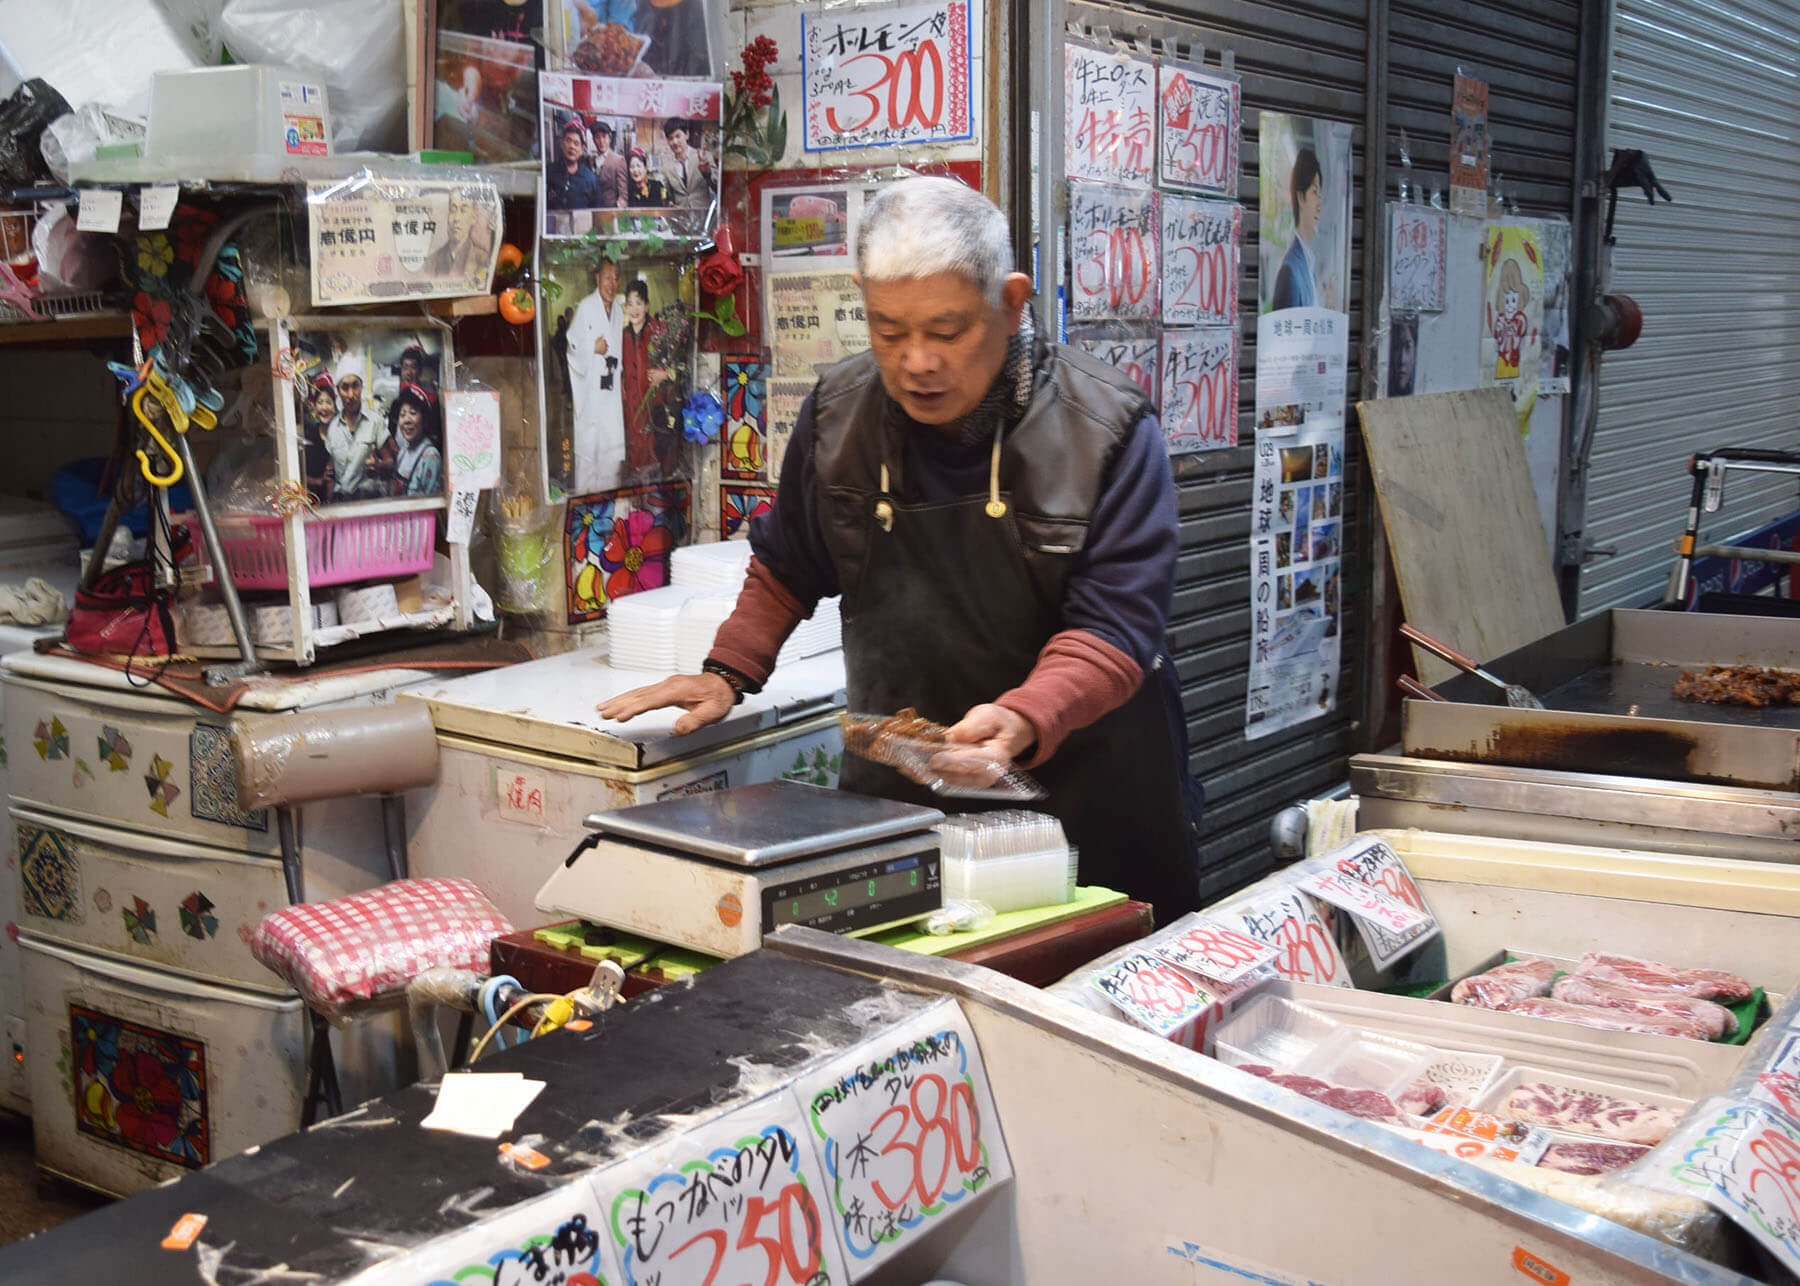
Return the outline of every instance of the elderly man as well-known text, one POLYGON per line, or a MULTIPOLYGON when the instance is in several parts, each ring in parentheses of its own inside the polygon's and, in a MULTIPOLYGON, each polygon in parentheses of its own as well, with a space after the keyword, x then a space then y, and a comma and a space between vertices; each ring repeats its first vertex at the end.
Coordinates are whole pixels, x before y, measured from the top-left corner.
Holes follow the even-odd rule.
MULTIPOLYGON (((1015 272, 1004 217, 985 197, 949 179, 914 178, 887 185, 864 208, 855 253, 873 349, 828 370, 802 408, 785 457, 774 511, 753 523, 751 572, 700 676, 679 676, 606 702, 599 713, 619 721, 660 706, 683 706, 677 735, 717 720, 767 679, 782 640, 821 598, 841 593, 850 708, 890 713, 908 705, 949 726, 953 748, 933 767, 949 779, 978 780, 983 762, 1021 763, 1049 790, 1042 808, 1059 816, 1080 854, 1080 878, 1152 901, 1164 922, 1196 906, 1198 786, 1187 773, 1185 729, 1173 667, 1163 647, 1178 545, 1177 516, 1165 447, 1155 413, 1135 383, 1075 350, 1036 339, 1026 306, 1031 280, 1015 272)), ((866 793, 947 804, 887 768, 846 756, 841 784, 866 793)))
POLYGON ((325 442, 335 479, 335 498, 342 501, 382 495, 381 483, 369 471, 372 456, 387 436, 386 428, 364 410, 362 401, 364 388, 360 374, 346 372, 341 374, 337 385, 339 412, 327 428, 325 442))
POLYGON ((573 420, 573 474, 570 484, 575 493, 587 493, 621 485, 626 451, 621 371, 623 314, 619 298, 621 279, 618 263, 610 257, 603 257, 594 269, 595 290, 577 304, 568 333, 567 359, 570 379, 573 420))

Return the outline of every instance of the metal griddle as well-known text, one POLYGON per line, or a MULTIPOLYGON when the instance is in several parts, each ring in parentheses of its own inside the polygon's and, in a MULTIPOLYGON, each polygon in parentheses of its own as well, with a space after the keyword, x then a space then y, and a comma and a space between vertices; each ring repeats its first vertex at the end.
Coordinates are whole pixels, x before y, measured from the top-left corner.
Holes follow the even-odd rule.
POLYGON ((1759 709, 1676 700, 1671 689, 1684 668, 1752 664, 1800 670, 1800 622, 1775 618, 1621 609, 1598 614, 1487 663, 1490 670, 1537 693, 1546 710, 1508 709, 1497 690, 1471 675, 1458 676, 1434 687, 1447 702, 1403 702, 1402 745, 1411 757, 1795 791, 1800 789, 1800 706, 1775 706, 1759 709))

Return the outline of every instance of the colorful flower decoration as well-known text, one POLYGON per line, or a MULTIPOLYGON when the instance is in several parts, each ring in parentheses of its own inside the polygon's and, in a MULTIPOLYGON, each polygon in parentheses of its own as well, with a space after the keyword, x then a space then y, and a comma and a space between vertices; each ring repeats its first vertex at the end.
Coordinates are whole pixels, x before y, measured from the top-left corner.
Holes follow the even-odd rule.
POLYGON ((611 534, 614 523, 614 501, 608 499, 572 503, 569 527, 570 555, 572 561, 597 563, 601 549, 611 534))
POLYGON ((762 421, 767 369, 766 364, 755 358, 726 358, 725 363, 725 376, 728 417, 735 422, 748 420, 758 424, 762 421))
POLYGON ((182 932, 188 936, 197 940, 204 941, 216 936, 218 921, 212 912, 216 906, 201 892, 197 890, 184 898, 179 905, 179 915, 182 932))
POLYGON ((682 417, 684 437, 691 443, 702 444, 710 442, 716 437, 724 422, 724 410, 718 398, 709 392, 703 390, 692 393, 684 404, 682 417))
POLYGON ((99 755, 113 773, 128 770, 132 747, 128 739, 115 727, 108 725, 103 727, 98 738, 99 755))
POLYGON ((182 1099, 180 1088, 162 1061, 149 1051, 141 1051, 116 1061, 111 1081, 116 1100, 116 1120, 119 1133, 142 1151, 167 1151, 179 1136, 178 1112, 182 1099))
POLYGON ((724 538, 731 539, 742 533, 754 518, 771 511, 776 493, 773 487, 749 487, 725 485, 721 489, 721 518, 724 538))
POLYGON ((172 305, 166 300, 154 298, 144 290, 139 290, 134 297, 131 310, 141 345, 147 352, 159 346, 166 336, 173 317, 172 305))
POLYGON ((140 234, 137 244, 137 259, 140 272, 151 276, 162 277, 167 275, 175 257, 175 251, 166 234, 159 232, 140 234))
POLYGON ((144 778, 149 795, 151 809, 162 817, 169 817, 169 806, 182 792, 169 778, 174 766, 159 755, 154 755, 148 772, 144 778))
POLYGON ((621 522, 616 523, 601 552, 601 565, 606 573, 605 592, 609 600, 627 594, 661 587, 667 583, 668 560, 674 541, 668 529, 657 522, 656 514, 648 510, 634 510, 621 522))
POLYGON ((133 896, 132 906, 121 909, 122 918, 128 935, 135 941, 142 945, 148 945, 151 939, 157 933, 156 913, 142 898, 133 896))
POLYGON ((72 1064, 76 1125, 82 1132, 127 1149, 191 1168, 203 1166, 211 1159, 208 1133, 205 1052, 199 1041, 116 1018, 78 1004, 69 1005, 73 1052, 72 1064))
POLYGON ((34 731, 33 745, 41 759, 48 761, 62 759, 69 754, 69 734, 59 717, 54 716, 48 723, 42 720, 38 722, 34 731))

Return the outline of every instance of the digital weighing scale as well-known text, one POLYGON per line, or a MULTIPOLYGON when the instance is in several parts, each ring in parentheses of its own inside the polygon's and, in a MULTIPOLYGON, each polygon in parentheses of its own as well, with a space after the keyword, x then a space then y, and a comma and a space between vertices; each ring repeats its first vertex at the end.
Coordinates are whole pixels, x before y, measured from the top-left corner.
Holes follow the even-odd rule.
POLYGON ((583 822, 592 831, 540 889, 535 902, 541 911, 566 914, 717 956, 733 957, 757 950, 765 934, 784 924, 801 924, 831 932, 860 935, 916 920, 941 907, 941 865, 936 825, 944 815, 932 809, 789 781, 778 781, 594 813, 583 822))

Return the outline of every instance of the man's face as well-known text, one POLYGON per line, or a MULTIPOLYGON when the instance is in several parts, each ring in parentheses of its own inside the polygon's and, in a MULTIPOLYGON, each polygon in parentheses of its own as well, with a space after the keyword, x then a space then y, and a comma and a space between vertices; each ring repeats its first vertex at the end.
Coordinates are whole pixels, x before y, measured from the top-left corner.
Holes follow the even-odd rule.
POLYGON ((602 129, 596 129, 593 135, 597 152, 603 157, 611 150, 612 140, 611 134, 602 129))
POLYGON ((359 377, 349 376, 339 381, 338 391, 342 409, 342 418, 347 421, 353 421, 360 416, 363 384, 359 377))
POLYGON ((1014 273, 1007 281, 1001 306, 990 305, 981 291, 960 273, 941 273, 921 278, 862 282, 872 349, 888 394, 918 423, 936 426, 951 425, 980 404, 1005 363, 1008 338, 1017 331, 1019 311, 1030 289, 1029 279, 1014 273))
POLYGON ((688 135, 686 130, 681 128, 674 128, 667 133, 666 138, 671 151, 675 158, 679 160, 684 157, 687 147, 688 135))
POLYGON ((565 163, 572 166, 578 162, 582 152, 582 142, 579 134, 569 130, 561 136, 561 151, 565 163))
POLYGON ((596 287, 604 303, 609 307, 619 293, 620 273, 617 264, 609 260, 603 262, 596 274, 596 287))
POLYGON ((1322 186, 1320 178, 1315 178, 1302 195, 1296 216, 1296 224, 1300 237, 1309 244, 1316 232, 1322 211, 1322 186))
POLYGON ((410 356, 402 357, 399 367, 399 378, 402 383, 409 383, 418 384, 420 377, 420 368, 417 358, 410 356))

